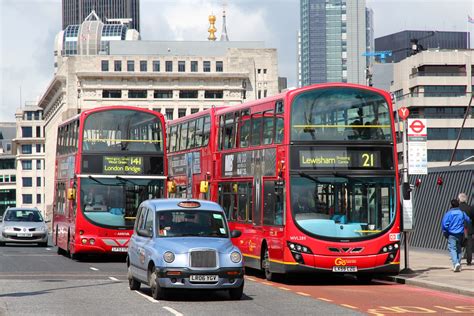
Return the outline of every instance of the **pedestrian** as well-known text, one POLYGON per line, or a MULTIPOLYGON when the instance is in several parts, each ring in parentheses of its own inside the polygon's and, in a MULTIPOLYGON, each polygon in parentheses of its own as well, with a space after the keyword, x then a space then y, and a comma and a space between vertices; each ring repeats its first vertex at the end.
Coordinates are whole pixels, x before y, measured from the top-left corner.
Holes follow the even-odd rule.
POLYGON ((453 272, 461 272, 461 262, 462 250, 461 243, 463 238, 464 232, 464 223, 466 222, 470 223, 470 219, 459 207, 459 202, 457 199, 451 200, 451 207, 446 213, 443 217, 441 225, 443 234, 448 241, 448 250, 450 254, 453 265, 453 272))
POLYGON ((474 206, 470 206, 467 202, 467 195, 464 193, 460 193, 458 196, 459 204, 459 208, 466 213, 466 215, 470 218, 471 222, 466 224, 465 229, 465 256, 467 265, 471 265, 472 263, 473 241, 474 227, 474 206))

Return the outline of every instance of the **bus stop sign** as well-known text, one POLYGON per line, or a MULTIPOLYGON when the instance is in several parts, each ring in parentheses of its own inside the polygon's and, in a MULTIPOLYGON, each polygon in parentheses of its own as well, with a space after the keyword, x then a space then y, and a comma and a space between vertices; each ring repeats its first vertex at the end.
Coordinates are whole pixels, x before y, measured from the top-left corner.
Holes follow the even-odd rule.
POLYGON ((400 107, 402 108, 398 109, 398 113, 399 117, 403 120, 406 120, 408 118, 409 114, 409 109, 405 107, 400 107))

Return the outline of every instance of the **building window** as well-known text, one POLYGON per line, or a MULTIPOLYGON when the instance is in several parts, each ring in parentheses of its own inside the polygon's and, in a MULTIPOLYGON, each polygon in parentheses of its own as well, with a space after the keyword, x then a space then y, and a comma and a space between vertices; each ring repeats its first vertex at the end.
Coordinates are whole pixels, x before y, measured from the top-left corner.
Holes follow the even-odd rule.
POLYGON ((180 118, 186 116, 186 109, 181 108, 179 109, 178 110, 178 118, 180 118))
POLYGON ((147 98, 147 90, 129 90, 128 94, 128 98, 147 98))
POLYGON ((127 71, 129 72, 133 72, 134 70, 134 61, 129 60, 128 62, 127 60, 127 71))
POLYGON ((22 152, 21 150, 22 154, 32 154, 32 145, 30 144, 26 144, 28 145, 23 145, 21 146, 22 152))
POLYGON ((191 72, 197 72, 198 70, 198 62, 196 61, 191 61, 191 72))
POLYGON ((193 114, 199 112, 199 109, 197 108, 191 108, 191 114, 193 114))
POLYGON ((120 98, 122 97, 121 93, 122 94, 121 90, 103 90, 102 93, 102 98, 120 98))
POLYGON ((185 72, 185 61, 178 61, 178 72, 185 72))
POLYGON ((41 111, 36 111, 34 114, 34 119, 36 120, 40 120, 41 115, 41 111))
POLYGON ((181 90, 179 93, 179 98, 188 99, 197 99, 198 97, 198 90, 181 90))
MULTIPOLYGON (((41 164, 41 160, 36 160, 36 170, 41 170, 42 168, 41 164)), ((30 168, 29 170, 31 170, 30 168)))
POLYGON ((41 194, 37 194, 36 197, 37 201, 35 202, 39 204, 42 203, 41 200, 41 194))
POLYGON ((173 120, 173 109, 166 109, 165 113, 166 115, 166 119, 169 120, 173 120))
POLYGON ((41 128, 42 127, 38 126, 36 128, 36 137, 39 138, 41 137, 41 128))
POLYGON ((10 175, 10 182, 12 182, 12 183, 16 181, 16 175, 10 175))
POLYGON ((258 90, 258 99, 261 99, 261 90, 258 90))
POLYGON ((122 62, 117 60, 115 61, 114 62, 114 71, 118 72, 122 71, 122 62))
POLYGON ((109 70, 109 61, 107 60, 102 60, 101 63, 101 70, 105 72, 108 72, 109 70))
POLYGON ((221 61, 216 61, 216 72, 223 72, 223 62, 221 61))
POLYGON ((161 113, 161 108, 153 108, 153 112, 154 111, 158 113, 161 113))
POLYGON ((221 90, 206 90, 205 93, 205 98, 208 99, 222 99, 223 97, 223 91, 221 90))
POLYGON ((42 148, 41 144, 36 144, 36 153, 41 153, 41 146, 42 148))
POLYGON ((153 66, 153 72, 160 72, 160 61, 156 61, 156 60, 152 62, 153 66))
POLYGON ((25 187, 32 187, 32 178, 30 177, 22 177, 22 186, 25 187))
POLYGON ((267 69, 263 69, 263 74, 267 74, 267 69))
POLYGON ((257 69, 257 73, 260 74, 261 74, 261 69, 257 69))
POLYGON ((37 177, 36 180, 36 185, 37 187, 41 187, 41 177, 37 177))
POLYGON ((13 169, 15 169, 15 159, 0 159, 0 170, 13 169))
POLYGON ((140 61, 140 71, 143 72, 147 72, 147 61, 140 61))
POLYGON ((264 90, 263 96, 264 98, 267 97, 267 90, 264 90))
POLYGON ((203 71, 206 72, 210 72, 211 68, 211 64, 210 61, 204 61, 203 64, 203 71))
POLYGON ((32 194, 22 194, 22 200, 23 204, 32 204, 32 194))
POLYGON ((10 182, 10 175, 5 175, 4 178, 6 180, 3 180, 7 183, 10 182))
POLYGON ((166 61, 165 64, 165 71, 168 72, 172 72, 173 70, 173 65, 172 61, 166 61))
POLYGON ((171 90, 154 90, 154 98, 159 99, 172 99, 173 97, 173 91, 171 90))
POLYGON ((427 97, 453 97, 464 96, 466 93, 466 86, 438 86, 432 85, 434 86, 424 86, 424 96, 427 97))
POLYGON ((31 138, 32 136, 32 127, 24 127, 20 128, 22 129, 22 138, 31 138))

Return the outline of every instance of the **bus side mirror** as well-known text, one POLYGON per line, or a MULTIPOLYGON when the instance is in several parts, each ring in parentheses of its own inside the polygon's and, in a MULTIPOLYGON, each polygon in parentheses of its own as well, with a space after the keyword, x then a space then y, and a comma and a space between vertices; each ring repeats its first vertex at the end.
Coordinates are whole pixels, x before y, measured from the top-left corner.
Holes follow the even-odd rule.
POLYGON ((67 191, 67 199, 71 201, 76 199, 76 189, 73 188, 69 188, 67 191))
POLYGON ((209 190, 209 182, 207 181, 201 181, 200 184, 200 193, 207 193, 209 190))
POLYGON ((404 200, 410 200, 411 192, 412 191, 411 187, 409 183, 402 183, 402 195, 404 200))
POLYGON ((173 181, 168 181, 167 186, 168 193, 176 193, 176 185, 175 181, 171 180, 173 181))

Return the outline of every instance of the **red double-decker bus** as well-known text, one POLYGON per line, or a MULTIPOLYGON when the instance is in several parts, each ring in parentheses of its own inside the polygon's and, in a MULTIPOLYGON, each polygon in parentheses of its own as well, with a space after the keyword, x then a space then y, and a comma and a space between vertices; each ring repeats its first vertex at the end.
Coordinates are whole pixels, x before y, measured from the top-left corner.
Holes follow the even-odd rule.
POLYGON ((202 164, 214 163, 216 167, 210 169, 210 199, 219 202, 225 209, 232 229, 239 229, 243 235, 235 241, 244 255, 247 266, 264 270, 268 280, 287 273, 309 272, 352 273, 364 280, 371 279, 374 274, 397 274, 399 270, 400 215, 398 165, 391 98, 386 92, 365 86, 336 83, 310 86, 289 91, 272 97, 217 110, 214 114, 216 138, 209 141, 217 147, 213 154, 200 160, 202 164))
POLYGON ((166 196, 165 184, 167 173, 164 119, 161 114, 142 108, 127 106, 108 106, 85 111, 59 125, 57 144, 55 182, 55 195, 53 209, 53 241, 58 247, 58 253, 66 253, 73 257, 86 253, 126 253, 128 246, 139 204, 146 199, 166 196))

